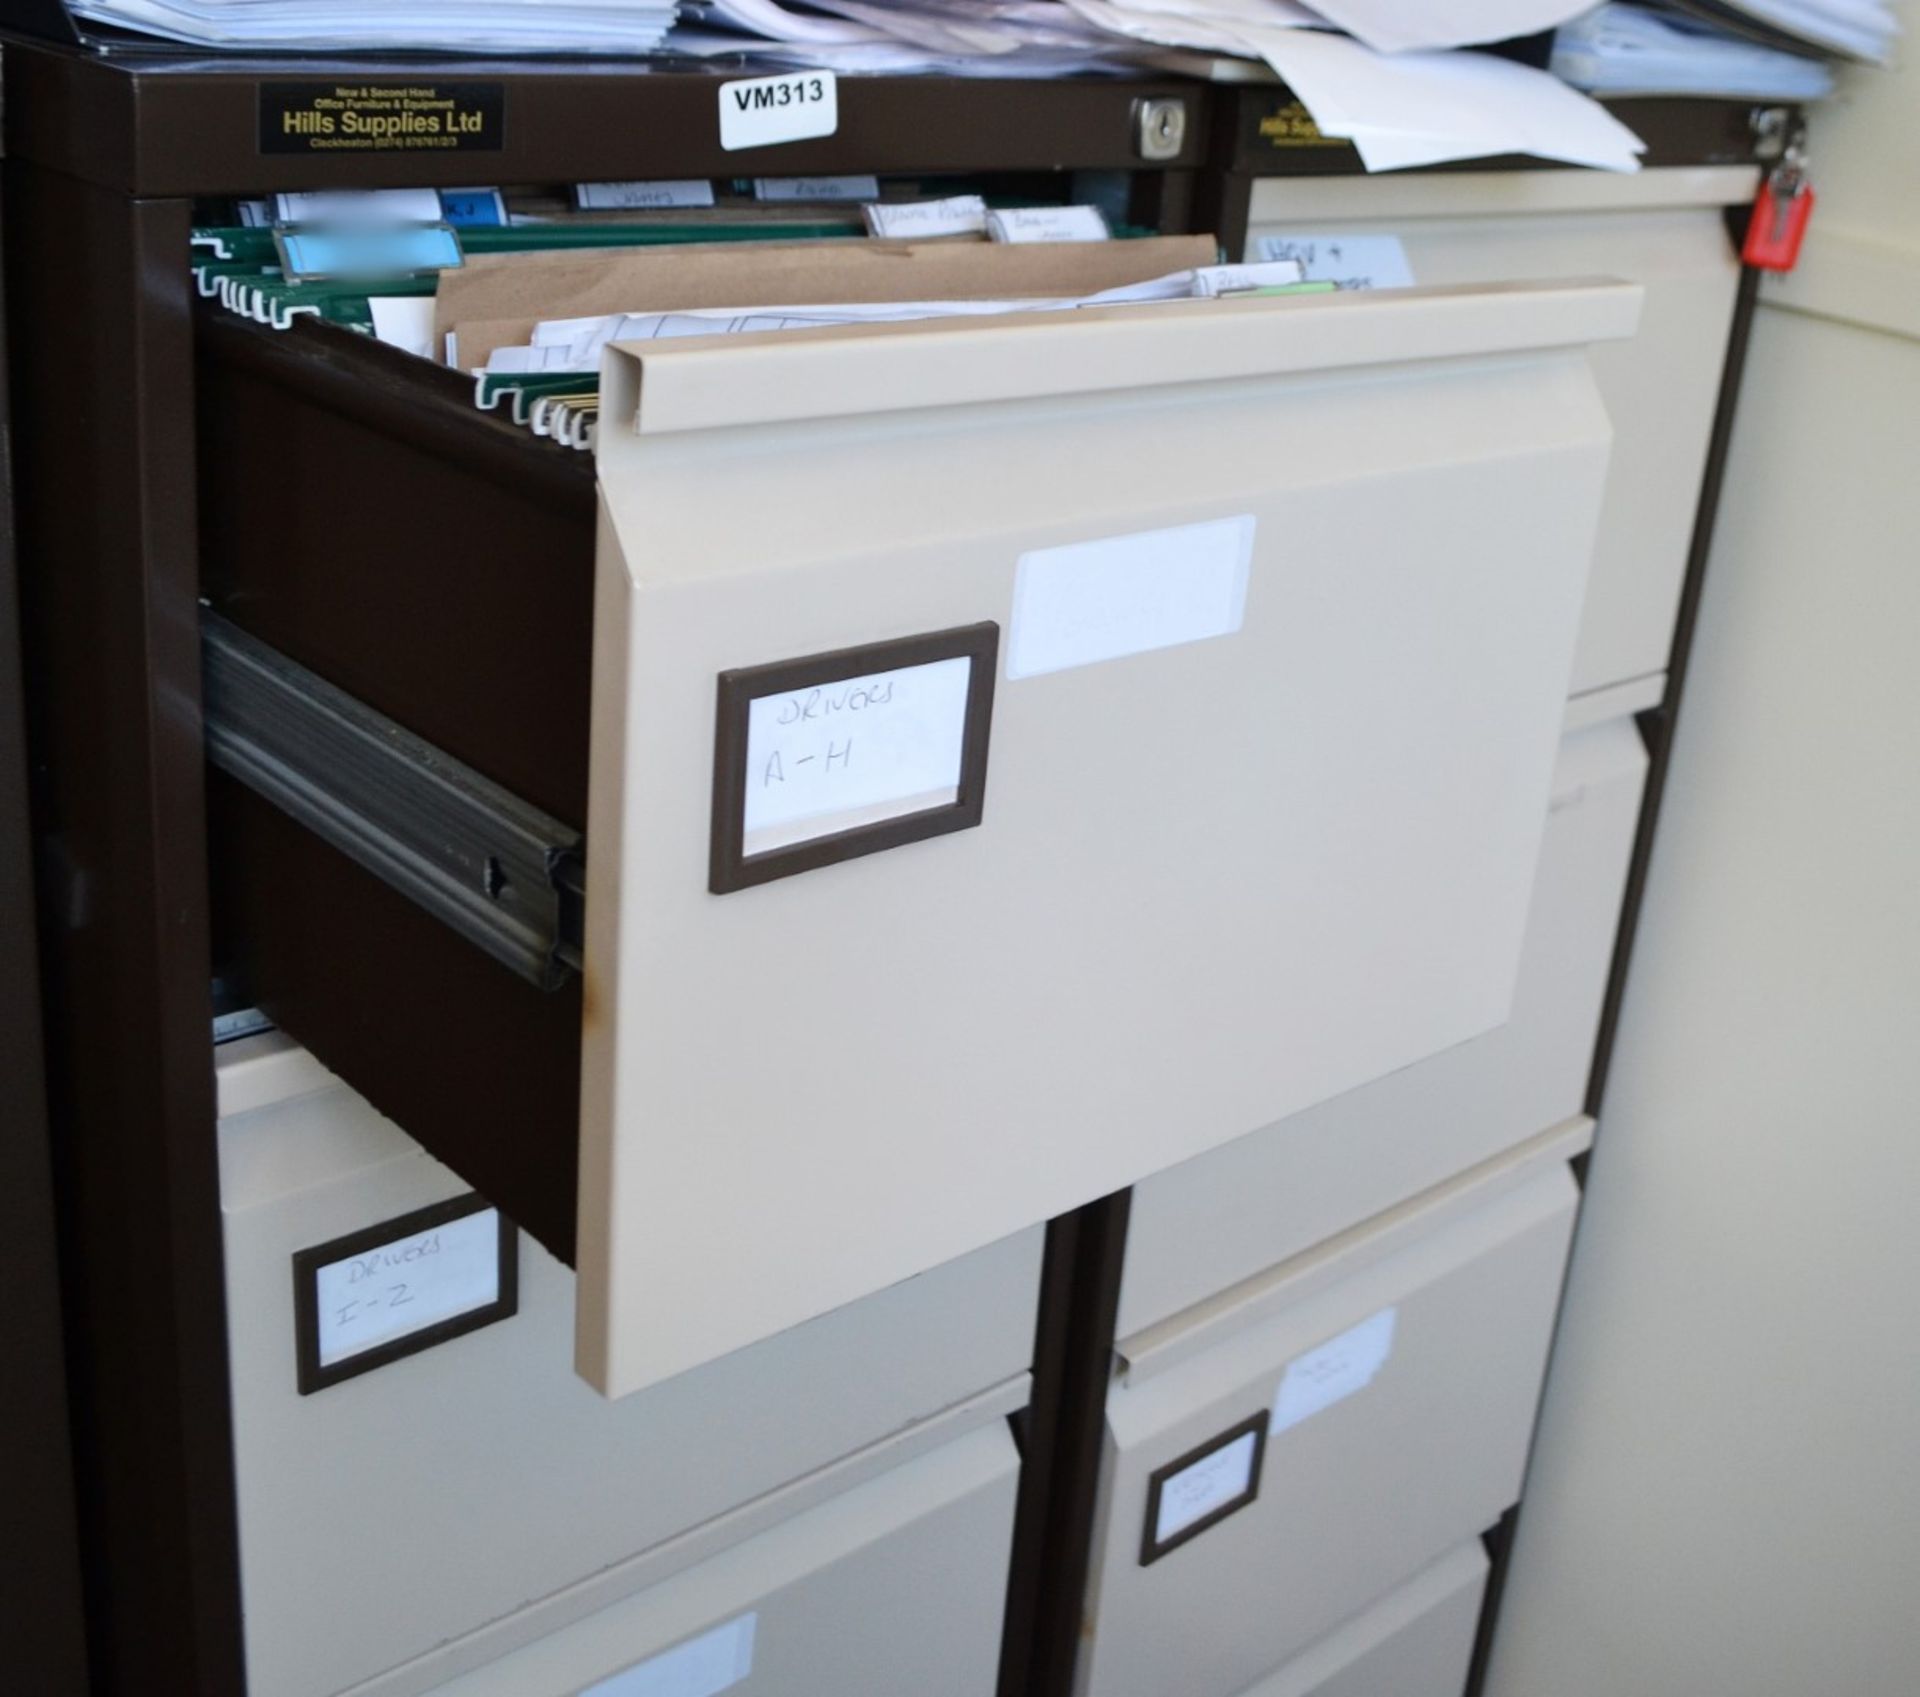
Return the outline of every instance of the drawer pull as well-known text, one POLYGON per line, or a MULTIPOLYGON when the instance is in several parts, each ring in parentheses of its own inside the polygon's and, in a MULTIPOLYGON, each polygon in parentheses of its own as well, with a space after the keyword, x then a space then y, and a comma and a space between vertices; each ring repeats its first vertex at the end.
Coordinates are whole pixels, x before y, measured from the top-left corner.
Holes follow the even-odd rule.
POLYGON ((212 762, 531 983, 545 990, 557 989, 579 968, 581 835, 215 614, 202 614, 207 751, 212 762))

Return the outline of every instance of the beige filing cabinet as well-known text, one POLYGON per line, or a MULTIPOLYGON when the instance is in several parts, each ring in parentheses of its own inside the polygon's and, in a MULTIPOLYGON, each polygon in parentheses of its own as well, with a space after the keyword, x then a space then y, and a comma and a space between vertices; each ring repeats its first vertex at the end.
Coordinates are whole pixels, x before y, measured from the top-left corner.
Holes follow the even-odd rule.
POLYGON ((1644 747, 1631 717, 1570 730, 1560 748, 1510 1019, 1497 1030, 1142 1181, 1133 1192, 1116 1334, 1126 1338, 1581 1113, 1647 769, 1644 747))
POLYGON ((1615 428, 1615 452, 1571 687, 1581 693, 1648 676, 1666 668, 1719 387, 1740 268, 1721 216, 1724 206, 1751 204, 1757 178, 1749 166, 1659 168, 1628 175, 1583 171, 1533 171, 1357 178, 1263 178, 1253 184, 1247 243, 1250 259, 1315 243, 1319 263, 1392 283, 1397 259, 1417 286, 1605 275, 1636 280, 1647 292, 1640 332, 1633 342, 1595 351, 1594 370, 1615 428), (1342 244, 1343 262, 1325 251, 1342 244))
POLYGON ((266 1697, 399 1696, 433 1690, 531 1642, 526 1666, 568 1666, 498 1690, 571 1692, 746 1615, 759 1621, 725 1641, 760 1670, 760 1687, 798 1694, 897 1689, 988 1697, 996 1664, 1017 1463, 1006 1416, 1025 1403, 1042 1233, 1027 1231, 615 1405, 572 1373, 573 1276, 524 1237, 501 1259, 498 1215, 461 1208, 465 1186, 285 1037, 270 1033, 219 1050, 220 1148, 242 1578, 250 1688, 266 1697), (853 1631, 872 1596, 892 1599, 872 1631, 853 1631), (506 1306, 512 1314, 458 1334, 506 1306))
POLYGON ((1494 1523, 1518 1495, 1578 1195, 1565 1161, 1586 1144, 1587 1123, 1575 1121, 1160 1325, 1121 1341, 1122 1371, 1110 1391, 1078 1691, 1084 1697, 1234 1697, 1494 1523))
POLYGON ((1493 1028, 1508 1017, 1611 437, 1585 348, 1632 332, 1640 291, 1593 282, 1179 303, 1001 320, 652 343, 610 352, 597 448, 601 510, 588 820, 578 1249, 581 1371, 613 1396, 665 1379, 1493 1028), (880 750, 856 783, 848 747, 880 750))
POLYGON ((1489 1563, 1478 1540, 1464 1544, 1342 1626, 1281 1669, 1247 1689, 1240 1697, 1461 1697, 1468 1679, 1489 1563))

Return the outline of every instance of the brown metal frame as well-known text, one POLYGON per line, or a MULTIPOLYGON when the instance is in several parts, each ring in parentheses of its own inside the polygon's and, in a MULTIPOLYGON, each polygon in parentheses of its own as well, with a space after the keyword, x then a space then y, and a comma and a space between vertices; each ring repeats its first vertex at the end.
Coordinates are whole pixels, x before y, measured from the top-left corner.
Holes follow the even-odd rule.
POLYGON ((41 1049, 42 1032, 28 809, 27 745, 11 518, 12 499, 4 337, 0 337, 0 1292, 0 1453, 6 1456, 7 1534, 0 1542, 0 1665, 19 1689, 60 1697, 86 1689, 86 1655, 51 1162, 41 1049))

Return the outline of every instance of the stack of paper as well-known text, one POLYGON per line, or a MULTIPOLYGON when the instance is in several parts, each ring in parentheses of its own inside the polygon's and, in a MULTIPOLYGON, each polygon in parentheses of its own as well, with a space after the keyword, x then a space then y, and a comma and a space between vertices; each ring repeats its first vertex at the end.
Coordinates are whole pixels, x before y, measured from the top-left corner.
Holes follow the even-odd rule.
POLYGON ((68 0, 68 9, 76 18, 204 47, 271 50, 446 49, 474 52, 589 52, 646 53, 658 48, 677 12, 675 0, 68 0))
POLYGON ((1419 7, 1393 0, 1161 0, 1065 0, 1087 22, 1144 44, 1263 59, 1299 97, 1324 135, 1351 141, 1370 170, 1385 170, 1514 152, 1621 171, 1636 170, 1643 143, 1592 100, 1549 74, 1491 54, 1435 50, 1546 27, 1585 9, 1584 0, 1433 0, 1419 7), (1339 23, 1349 34, 1327 33, 1327 22, 1339 23))
POLYGON ((1735 36, 1699 21, 1644 5, 1612 2, 1558 31, 1552 57, 1552 71, 1573 85, 1603 95, 1695 95, 1782 101, 1818 99, 1831 91, 1834 75, 1823 62, 1735 36))
POLYGON ((1677 0, 1685 9, 1732 28, 1751 31, 1766 39, 1875 62, 1885 62, 1901 27, 1888 0, 1677 0))
POLYGON ((789 330, 946 317, 973 317, 1190 299, 1208 299, 1295 286, 1302 281, 1303 269, 1295 260, 1199 267, 1083 296, 893 302, 850 302, 838 304, 696 309, 545 320, 535 325, 529 345, 493 348, 484 369, 487 373, 517 375, 594 374, 599 368, 602 351, 609 343, 789 330))

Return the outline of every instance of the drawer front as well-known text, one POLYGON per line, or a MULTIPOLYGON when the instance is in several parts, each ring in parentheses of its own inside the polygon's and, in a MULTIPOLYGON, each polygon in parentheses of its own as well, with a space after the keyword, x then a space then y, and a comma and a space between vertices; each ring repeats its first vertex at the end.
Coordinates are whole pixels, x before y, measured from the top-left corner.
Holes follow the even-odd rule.
POLYGON ((1462 1697, 1469 1672, 1489 1563, 1478 1541, 1465 1544, 1325 1638, 1308 1651, 1247 1690, 1241 1697, 1462 1697))
MULTIPOLYGON (((1510 1005, 1609 440, 1583 344, 1631 330, 1634 290, 1591 286, 1190 303, 1011 321, 674 344, 614 360, 605 379, 589 826, 579 1237, 582 1371, 613 1395, 643 1387, 1499 1025, 1510 1005), (979 808, 977 825, 733 889, 751 847, 738 821, 776 777, 731 701, 722 674, 983 625, 999 627, 997 653, 962 662, 993 688, 984 779, 970 758, 937 769, 979 808)), ((747 680, 770 717, 799 699, 747 680)), ((884 664, 866 657, 822 663, 865 676, 884 664)), ((928 735, 962 737, 948 709, 928 735)))
POLYGON ((1648 173, 1637 204, 1589 205, 1590 191, 1558 173, 1530 173, 1522 206, 1514 206, 1515 190, 1485 177, 1442 185, 1396 184, 1392 212, 1382 215, 1369 182, 1344 186, 1263 182, 1255 191, 1246 256, 1259 258, 1269 238, 1386 236, 1400 242, 1413 280, 1421 286, 1606 274, 1638 282, 1647 290, 1641 329, 1632 342, 1595 350, 1594 371, 1616 432, 1613 459, 1572 679, 1575 694, 1665 670, 1697 506, 1740 269, 1720 208, 1751 201, 1752 171, 1648 173), (1667 178, 1676 204, 1660 204, 1667 178))
POLYGON ((572 1372, 573 1275, 527 1238, 518 1247, 518 1312, 509 1318, 303 1396, 296 1380, 293 1254, 465 1193, 465 1185, 287 1041, 275 1035, 223 1049, 221 1138, 228 1308, 249 1665, 254 1688, 284 1697, 319 1697, 391 1668, 925 1421, 1026 1371, 1030 1353, 1041 1244, 1036 1228, 617 1405, 607 1402, 572 1372))
POLYGON ((710 1697, 735 1689, 794 1697, 848 1697, 855 1693, 911 1693, 915 1697, 991 1697, 995 1690, 1018 1469, 1013 1441, 1002 1422, 888 1473, 588 1619, 473 1672, 431 1689, 439 1697, 710 1697))
POLYGON ((1419 1231, 1397 1228, 1378 1259, 1286 1305, 1281 1290, 1244 1298, 1247 1326, 1149 1373, 1136 1363, 1110 1393, 1105 1473, 1079 1688, 1084 1697, 1231 1697, 1496 1520, 1518 1495, 1576 1201, 1571 1175, 1555 1164, 1419 1231), (1251 1481, 1188 1473, 1196 1454, 1251 1420, 1265 1439, 1251 1481), (1180 1521, 1219 1499, 1227 1510, 1188 1534, 1180 1521))
POLYGON ((1562 743, 1509 1021, 1495 1031, 1142 1181, 1133 1193, 1117 1332, 1122 1339, 1330 1238, 1582 1111, 1647 765, 1639 733, 1625 720, 1574 733, 1562 743))

